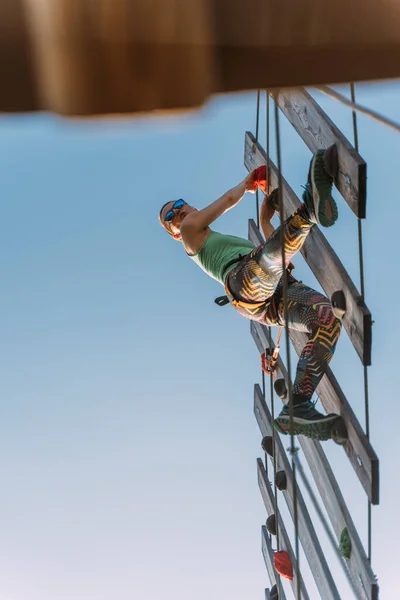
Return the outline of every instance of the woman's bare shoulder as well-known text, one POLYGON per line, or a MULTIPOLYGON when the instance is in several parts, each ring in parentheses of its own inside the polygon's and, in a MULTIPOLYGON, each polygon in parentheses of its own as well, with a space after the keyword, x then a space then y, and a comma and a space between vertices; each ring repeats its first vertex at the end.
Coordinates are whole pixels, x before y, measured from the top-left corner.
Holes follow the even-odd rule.
POLYGON ((197 254, 201 249, 205 242, 211 231, 209 227, 204 230, 200 232, 193 230, 189 227, 183 227, 180 232, 183 244, 187 253, 192 256, 197 254))

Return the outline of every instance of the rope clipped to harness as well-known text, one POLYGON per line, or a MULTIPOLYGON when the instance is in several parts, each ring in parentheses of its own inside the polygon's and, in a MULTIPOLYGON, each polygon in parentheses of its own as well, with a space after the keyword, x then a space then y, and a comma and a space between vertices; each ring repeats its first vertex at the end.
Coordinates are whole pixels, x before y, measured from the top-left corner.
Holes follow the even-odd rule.
POLYGON ((270 375, 275 371, 280 349, 280 338, 282 333, 283 327, 281 326, 278 333, 275 347, 272 353, 270 348, 266 349, 266 350, 261 356, 261 365, 262 369, 265 374, 270 375))

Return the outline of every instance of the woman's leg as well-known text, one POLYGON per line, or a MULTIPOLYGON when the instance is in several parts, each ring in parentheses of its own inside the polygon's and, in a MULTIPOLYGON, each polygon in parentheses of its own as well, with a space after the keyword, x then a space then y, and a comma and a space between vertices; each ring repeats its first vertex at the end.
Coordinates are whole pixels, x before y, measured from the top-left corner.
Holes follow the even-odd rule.
POLYGON ((267 300, 274 294, 284 271, 288 266, 295 254, 301 250, 307 236, 315 223, 321 222, 321 216, 325 226, 333 224, 337 217, 336 205, 331 195, 333 179, 324 169, 324 151, 318 151, 311 161, 307 186, 303 195, 304 204, 271 234, 267 241, 256 249, 231 272, 228 281, 228 286, 231 292, 236 299, 255 303, 267 300), (285 265, 282 260, 282 236, 285 253, 285 265), (326 214, 332 214, 331 220, 327 219, 326 214))
POLYGON ((263 245, 257 249, 257 252, 254 257, 259 266, 267 273, 276 274, 279 280, 282 275, 284 268, 287 268, 295 254, 300 251, 306 239, 314 224, 310 219, 306 205, 302 204, 300 208, 287 219, 281 226, 277 228, 263 245), (282 264, 282 232, 283 237, 285 260, 285 265, 282 264))
MULTIPOLYGON (((303 284, 297 282, 288 286, 288 322, 289 328, 307 332, 309 338, 299 358, 293 388, 293 403, 298 404, 311 399, 316 388, 327 369, 335 351, 336 345, 340 335, 342 323, 334 314, 331 303, 325 296, 303 284)), ((283 323, 284 317, 283 299, 277 309, 283 323)))
MULTIPOLYGON (((322 440, 330 438, 330 429, 338 415, 323 415, 316 410, 311 401, 312 396, 316 388, 326 371, 334 353, 341 330, 341 321, 334 315, 331 304, 325 296, 301 283, 296 282, 288 285, 288 324, 289 328, 308 333, 308 340, 299 358, 292 392, 293 404, 294 429, 293 433, 302 434, 322 440)), ((273 424, 282 433, 290 433, 290 412, 287 404, 273 424)), ((278 311, 281 322, 284 323, 284 308, 283 299, 279 302, 278 311)))
POLYGON ((228 280, 228 286, 234 297, 238 300, 256 303, 266 301, 274 294, 283 274, 281 247, 281 229, 283 229, 285 248, 285 268, 289 265, 291 259, 301 248, 313 224, 305 218, 307 212, 303 204, 299 210, 288 218, 282 226, 275 230, 268 240, 249 254, 232 270, 228 280))

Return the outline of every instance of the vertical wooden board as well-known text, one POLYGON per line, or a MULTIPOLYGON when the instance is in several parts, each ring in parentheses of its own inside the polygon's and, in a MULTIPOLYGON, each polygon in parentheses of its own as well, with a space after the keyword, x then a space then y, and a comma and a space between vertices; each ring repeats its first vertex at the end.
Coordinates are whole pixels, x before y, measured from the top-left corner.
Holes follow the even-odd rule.
MULTIPOLYGON (((296 558, 287 532, 282 518, 278 509, 278 516, 277 520, 279 532, 280 550, 285 550, 288 554, 292 563, 293 569, 293 580, 290 582, 295 596, 297 599, 297 583, 296 562, 296 558)), ((263 465, 261 459, 257 459, 258 471, 258 482, 260 490, 268 515, 274 514, 274 498, 270 482, 269 482, 263 465)), ((300 572, 300 580, 301 598, 304 600, 309 600, 309 596, 300 572)))
MULTIPOLYGON (((352 544, 352 551, 351 556, 347 563, 352 580, 358 590, 360 600, 378 600, 378 586, 357 531, 355 527, 340 489, 320 442, 298 435, 298 440, 311 470, 315 483, 323 501, 326 511, 339 542, 343 529, 347 527, 352 544)), ((254 409, 255 416, 262 436, 269 435, 270 425, 265 399, 259 386, 255 386, 254 409)), ((287 378, 287 373, 282 363, 280 368, 284 377, 287 378)))
MULTIPOLYGON (((351 463, 357 476, 372 504, 379 504, 379 460, 376 454, 362 429, 354 413, 330 368, 329 367, 316 390, 327 413, 334 412, 341 415, 346 425, 348 433, 348 439, 343 448, 351 463)), ((252 321, 250 328, 251 333, 259 351, 263 352, 269 344, 267 327, 252 321)), ((299 355, 306 342, 307 335, 290 329, 290 339, 299 355)), ((278 364, 280 370, 285 370, 280 358, 278 364)))
MULTIPOLYGON (((379 504, 379 461, 371 445, 361 427, 356 416, 339 385, 330 368, 328 368, 327 373, 322 379, 317 389, 322 403, 327 412, 335 412, 341 415, 346 424, 349 438, 343 447, 359 479, 372 503, 379 504)), ((263 345, 262 353, 269 344, 266 327, 254 322, 251 326, 252 334, 258 346, 263 345)), ((308 339, 306 334, 290 329, 290 338, 299 356, 308 339)), ((249 238, 255 245, 259 245, 264 240, 253 220, 249 220, 249 238)))
MULTIPOLYGON (((273 551, 267 528, 264 526, 262 527, 261 546, 262 552, 264 560, 268 573, 271 585, 278 585, 277 576, 274 566, 273 555, 273 551)), ((281 585, 281 593, 279 599, 286 600, 286 596, 283 588, 281 585)))
MULTIPOLYGON (((321 396, 322 404, 327 412, 336 412, 341 415, 345 422, 348 430, 349 438, 344 447, 345 451, 367 494, 373 504, 379 504, 379 461, 348 402, 329 367, 318 387, 318 392, 321 396)), ((307 334, 292 330, 290 336, 297 353, 300 354, 307 340, 307 334)), ((262 243, 263 239, 253 220, 249 220, 249 239, 256 245, 262 243)))
POLYGON ((366 210, 366 164, 347 139, 318 104, 304 88, 278 90, 274 97, 280 109, 309 148, 313 154, 319 149, 328 147, 335 143, 338 151, 338 175, 334 183, 351 209, 358 218, 365 218, 366 210))
MULTIPOLYGON (((335 291, 342 290, 345 294, 347 311, 343 319, 343 324, 355 349, 364 365, 371 365, 372 323, 371 314, 341 262, 319 228, 315 226, 307 237, 301 252, 312 271, 327 295, 329 299, 335 291)), ((266 162, 266 153, 251 133, 247 132, 245 139, 245 165, 249 171, 266 162)), ((302 204, 283 177, 282 178, 282 192, 286 219, 302 204)), ((278 186, 278 172, 274 163, 269 160, 271 178, 270 186, 274 188, 278 186)), ((249 234, 263 240, 255 225, 250 223, 249 228, 249 234)))
MULTIPOLYGON (((324 555, 300 489, 297 486, 298 535, 315 581, 321 596, 325 600, 340 600, 340 596, 329 568, 324 555)), ((292 470, 284 448, 279 435, 275 435, 275 446, 277 465, 277 470, 281 470, 285 471, 287 478, 287 488, 282 492, 293 520, 295 517, 295 507, 294 503, 295 495, 292 470)), ((271 415, 264 401, 263 408, 263 414, 266 418, 262 422, 265 431, 264 435, 273 436, 271 415)), ((255 409, 256 420, 261 419, 259 412, 260 396, 262 397, 261 390, 257 384, 254 391, 255 409)), ((258 461, 259 481, 264 478, 264 468, 260 460, 258 461)), ((274 459, 270 457, 272 464, 274 459)))
MULTIPOLYGON (((316 392, 327 413, 334 412, 340 414, 346 425, 348 438, 343 447, 354 469, 372 504, 379 504, 379 460, 368 439, 361 427, 355 414, 338 383, 331 369, 328 367, 326 373, 317 387, 316 392)), ((299 356, 308 339, 307 335, 299 331, 290 330, 290 338, 299 356)))

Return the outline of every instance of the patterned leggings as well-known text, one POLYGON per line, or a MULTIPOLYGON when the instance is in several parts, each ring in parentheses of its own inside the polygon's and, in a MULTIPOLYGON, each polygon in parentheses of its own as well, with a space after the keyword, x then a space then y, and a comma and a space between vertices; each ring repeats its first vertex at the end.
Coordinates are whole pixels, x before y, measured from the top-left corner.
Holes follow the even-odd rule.
MULTIPOLYGON (((282 274, 293 256, 300 250, 313 225, 309 220, 306 208, 303 206, 284 222, 283 226, 285 245, 285 267, 282 266, 280 228, 274 231, 267 241, 242 259, 228 274, 228 287, 234 298, 246 302, 247 306, 235 306, 236 310, 243 316, 267 325, 284 325, 284 305, 282 295, 282 274), (261 302, 266 302, 261 306, 257 306, 261 302)), ((293 389, 293 400, 295 404, 310 399, 327 368, 332 358, 341 330, 341 322, 333 313, 331 304, 327 297, 288 276, 288 327, 309 333, 308 341, 303 349, 299 359, 293 389)))

